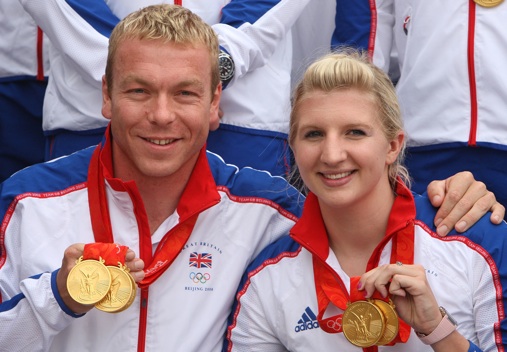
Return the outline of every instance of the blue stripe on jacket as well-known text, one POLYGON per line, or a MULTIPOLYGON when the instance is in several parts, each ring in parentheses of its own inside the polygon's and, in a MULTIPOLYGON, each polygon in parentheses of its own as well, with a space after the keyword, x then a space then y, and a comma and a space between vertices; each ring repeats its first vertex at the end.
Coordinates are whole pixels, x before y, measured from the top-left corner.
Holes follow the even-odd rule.
POLYGON ((115 26, 120 20, 112 12, 104 0, 66 0, 67 3, 86 21, 98 32, 108 38, 109 38, 112 31, 115 26))

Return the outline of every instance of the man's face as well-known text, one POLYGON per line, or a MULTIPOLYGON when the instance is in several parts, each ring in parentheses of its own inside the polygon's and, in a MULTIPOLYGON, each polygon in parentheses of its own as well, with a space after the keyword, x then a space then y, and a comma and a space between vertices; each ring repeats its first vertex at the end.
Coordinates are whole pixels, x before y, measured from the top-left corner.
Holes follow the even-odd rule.
POLYGON ((133 39, 122 42, 117 50, 112 73, 112 86, 109 91, 103 79, 103 115, 110 120, 113 139, 114 176, 127 180, 133 179, 138 181, 143 179, 160 178, 188 177, 193 168, 199 152, 205 143, 209 132, 210 125, 216 124, 218 120, 218 108, 221 91, 221 85, 211 92, 211 65, 209 52, 204 45, 193 46, 162 42, 157 40, 143 40, 133 39))

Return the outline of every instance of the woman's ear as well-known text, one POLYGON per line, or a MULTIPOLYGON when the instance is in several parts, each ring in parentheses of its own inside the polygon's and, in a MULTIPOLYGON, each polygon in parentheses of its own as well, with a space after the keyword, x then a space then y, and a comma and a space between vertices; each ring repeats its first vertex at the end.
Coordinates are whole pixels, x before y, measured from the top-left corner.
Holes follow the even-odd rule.
POLYGON ((394 163, 402 149, 404 142, 405 137, 404 132, 400 131, 401 132, 398 132, 394 139, 389 143, 389 148, 386 159, 386 163, 389 165, 394 163))

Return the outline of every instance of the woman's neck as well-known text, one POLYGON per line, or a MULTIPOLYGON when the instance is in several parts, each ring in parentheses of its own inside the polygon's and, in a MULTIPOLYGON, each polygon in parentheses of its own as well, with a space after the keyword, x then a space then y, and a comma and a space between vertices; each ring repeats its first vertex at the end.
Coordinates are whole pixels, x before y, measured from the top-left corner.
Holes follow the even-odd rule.
POLYGON ((375 202, 359 202, 353 206, 344 208, 329 208, 321 204, 321 210, 328 235, 329 240, 329 244, 336 256, 343 270, 350 276, 360 276, 365 272, 368 261, 374 250, 381 241, 385 235, 386 230, 390 213, 395 196, 391 189, 389 192, 381 197, 381 201, 375 202))

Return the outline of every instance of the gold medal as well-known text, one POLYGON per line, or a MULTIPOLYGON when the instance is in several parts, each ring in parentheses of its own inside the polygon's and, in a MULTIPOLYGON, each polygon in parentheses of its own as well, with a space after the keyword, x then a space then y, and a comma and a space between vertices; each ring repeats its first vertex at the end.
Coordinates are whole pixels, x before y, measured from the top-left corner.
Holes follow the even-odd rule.
POLYGON ((122 311, 130 307, 134 301, 137 293, 137 285, 133 277, 129 273, 129 277, 131 280, 132 288, 132 292, 128 301, 126 305, 119 311, 122 311))
POLYGON ((385 329, 383 334, 379 340, 376 344, 379 346, 388 344, 397 336, 399 329, 399 323, 398 316, 395 310, 395 308, 391 301, 388 303, 382 300, 374 299, 372 302, 380 309, 385 318, 385 329))
POLYGON ((475 3, 480 6, 489 8, 490 7, 494 7, 498 5, 504 1, 502 0, 474 0, 475 3))
POLYGON ((99 260, 83 260, 81 256, 78 260, 76 265, 70 270, 67 280, 67 289, 72 299, 81 304, 88 305, 94 304, 102 300, 109 290, 111 285, 111 274, 100 257, 99 260))
POLYGON ((368 301, 357 301, 348 305, 342 316, 343 333, 349 342, 359 347, 368 347, 373 346, 382 338, 385 328, 385 319, 379 307, 368 301))
POLYGON ((120 312, 128 308, 132 303, 136 295, 136 285, 126 266, 125 266, 118 262, 118 266, 107 266, 107 269, 110 271, 112 280, 110 289, 102 300, 95 305, 96 308, 105 312, 112 313, 120 312))

